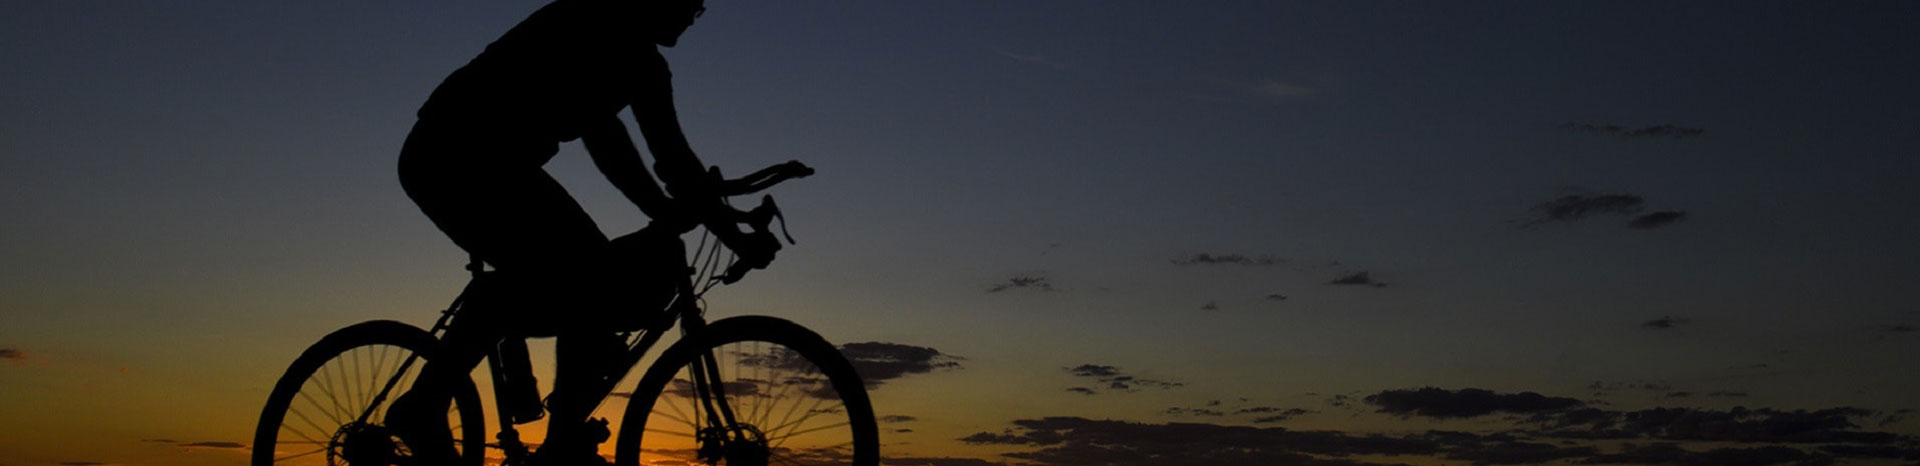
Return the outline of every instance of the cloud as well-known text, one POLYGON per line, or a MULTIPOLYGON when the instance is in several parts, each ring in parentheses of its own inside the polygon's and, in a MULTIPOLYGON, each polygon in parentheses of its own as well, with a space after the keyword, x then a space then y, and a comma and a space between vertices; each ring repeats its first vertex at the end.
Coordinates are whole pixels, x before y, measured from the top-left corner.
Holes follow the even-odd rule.
POLYGON ((1668 226, 1685 220, 1689 214, 1678 210, 1663 210, 1641 214, 1646 208, 1645 200, 1640 196, 1629 194, 1618 193, 1614 194, 1580 194, 1566 195, 1534 205, 1531 209, 1533 215, 1517 223, 1519 229, 1532 229, 1548 223, 1571 223, 1591 217, 1604 215, 1619 216, 1634 216, 1627 223, 1627 227, 1633 229, 1654 229, 1668 226))
POLYGON ((1838 457, 1878 459, 1904 459, 1910 461, 1920 461, 1920 447, 1900 447, 1879 445, 1875 446, 1863 445, 1828 445, 1817 448, 1823 453, 1838 457))
POLYGON ((1543 443, 1528 442, 1513 440, 1506 440, 1495 443, 1484 443, 1474 442, 1470 448, 1462 448, 1446 453, 1445 458, 1449 459, 1469 461, 1474 465, 1540 464, 1562 459, 1590 457, 1600 453, 1600 449, 1590 446, 1566 447, 1543 443))
MULTIPOLYGON (((1124 374, 1115 366, 1091 364, 1081 365, 1064 369, 1076 377, 1091 378, 1103 384, 1106 391, 1114 391, 1131 392, 1146 388, 1172 389, 1184 386, 1184 383, 1150 379, 1146 379, 1124 374)), ((1101 391, 1092 387, 1070 387, 1067 391, 1089 395, 1097 394, 1101 391)))
POLYGON ((1716 466, 1731 465, 1754 466, 1794 463, 1809 460, 1810 455, 1802 450, 1787 447, 1773 446, 1749 448, 1725 447, 1702 451, 1687 450, 1674 443, 1656 443, 1648 445, 1626 445, 1620 453, 1592 456, 1580 462, 1584 464, 1644 464, 1690 466, 1716 466))
POLYGON ((1255 96, 1271 99, 1290 99, 1311 96, 1319 93, 1316 89, 1300 84, 1267 79, 1245 85, 1245 90, 1255 96))
POLYGON ((1285 295, 1276 293, 1267 295, 1264 299, 1270 301, 1284 301, 1290 298, 1285 295))
MULTIPOLYGON (((1396 404, 1398 410, 1380 410, 1403 418, 1466 419, 1502 412, 1509 415, 1472 421, 1488 430, 1479 432, 1386 428, 1384 434, 1299 430, 1262 426, 1191 422, 1149 423, 1125 420, 1052 417, 1017 419, 1000 432, 978 432, 958 439, 965 444, 1013 448, 1009 463, 1030 466, 1108 465, 1116 466, 1255 465, 1299 465, 1340 466, 1415 463, 1494 465, 1529 464, 1762 465, 1827 465, 1858 459, 1900 465, 1920 459, 1920 437, 1860 429, 1855 420, 1881 420, 1880 412, 1848 407, 1815 410, 1658 408, 1624 411, 1595 408, 1577 400, 1531 393, 1503 394, 1478 389, 1446 390, 1429 388, 1416 390, 1387 390, 1366 398, 1369 405, 1396 404), (1419 395, 1408 400, 1392 401, 1395 395, 1419 395)), ((1165 413, 1216 418, 1241 415, 1304 414, 1305 410, 1257 406, 1238 409, 1170 408, 1165 413)), ((1661 385, 1636 383, 1635 390, 1665 387, 1661 385)))
POLYGON ((962 357, 943 353, 931 347, 923 347, 876 341, 877 342, 849 343, 841 346, 840 351, 852 364, 865 382, 871 387, 912 374, 922 374, 940 370, 960 369, 962 357))
POLYGON ((1872 416, 1874 411, 1849 407, 1831 408, 1813 411, 1735 408, 1726 411, 1662 407, 1631 411, 1617 411, 1586 409, 1534 414, 1527 421, 1550 427, 1537 435, 1558 438, 1728 442, 1749 443, 1842 443, 1885 444, 1899 440, 1900 436, 1888 433, 1859 431, 1852 419, 1872 416))
POLYGON ((1328 282, 1327 285, 1339 285, 1343 286, 1356 285, 1370 286, 1378 288, 1388 286, 1383 282, 1378 282, 1371 278, 1369 272, 1365 271, 1358 271, 1342 275, 1328 282))
POLYGON ((1007 466, 1006 463, 996 462, 973 458, 945 457, 896 457, 888 456, 881 459, 881 464, 888 466, 1007 466))
POLYGON ((27 354, 24 352, 18 349, 10 347, 0 347, 0 360, 12 360, 19 361, 27 359, 27 354))
POLYGON ((1597 195, 1567 195, 1548 201, 1537 204, 1531 209, 1535 214, 1533 218, 1521 224, 1521 228, 1529 228, 1537 225, 1554 222, 1570 222, 1579 220, 1595 215, 1629 215, 1638 213, 1644 209, 1644 199, 1639 196, 1627 194, 1599 194, 1597 195))
POLYGON ((60 462, 59 465, 64 466, 99 466, 106 465, 107 463, 88 461, 72 461, 68 462, 60 462))
POLYGON ((899 423, 912 422, 918 420, 917 417, 904 415, 885 415, 877 418, 877 422, 888 423, 899 423))
POLYGON ((240 450, 247 449, 247 445, 235 442, 213 441, 182 442, 174 439, 158 438, 152 439, 140 439, 139 441, 143 443, 150 443, 172 445, 182 448, 193 449, 209 449, 240 450))
POLYGON ((1033 289, 1050 292, 1055 290, 1046 277, 1033 275, 1023 275, 1010 278, 1007 282, 991 285, 986 292, 990 293, 995 293, 1015 289, 1033 289))
POLYGON ((1249 256, 1238 254, 1220 254, 1198 253, 1178 257, 1171 260, 1173 264, 1182 266, 1201 265, 1229 265, 1252 266, 1271 266, 1285 263, 1287 260, 1271 255, 1264 255, 1249 256))
POLYGON ((1225 413, 1217 410, 1202 408, 1189 408, 1173 407, 1163 411, 1167 414, 1218 417, 1225 415, 1225 413))
POLYGON ((1671 385, 1651 382, 1608 382, 1596 381, 1585 387, 1596 392, 1602 392, 1624 390, 1667 391, 1672 389, 1671 385))
POLYGON ((967 444, 1041 447, 1036 450, 1005 453, 1009 457, 1043 466, 1100 464, 1116 466, 1223 465, 1311 465, 1324 466, 1376 464, 1341 458, 1324 459, 1317 456, 1386 455, 1432 454, 1440 451, 1440 444, 1426 439, 1377 436, 1357 436, 1340 433, 1194 423, 1149 424, 1114 420, 1095 420, 1077 417, 1048 417, 1012 421, 1015 427, 1001 433, 981 432, 959 439, 967 444))
POLYGON ((1067 369, 1073 375, 1085 377, 1108 377, 1115 376, 1120 374, 1117 367, 1108 365, 1085 364, 1067 369))
MULTIPOLYGON (((1233 104, 1289 102, 1313 97, 1322 93, 1321 87, 1305 84, 1299 81, 1268 78, 1260 78, 1252 80, 1211 79, 1211 88, 1191 96, 1195 99, 1201 101, 1233 104)), ((1325 79, 1306 77, 1310 81, 1328 81, 1325 79)))
POLYGON ((1568 123, 1560 127, 1564 129, 1580 132, 1614 135, 1626 137, 1666 137, 1675 139, 1696 137, 1704 134, 1705 130, 1700 128, 1684 127, 1668 124, 1663 124, 1632 129, 1622 126, 1609 124, 1568 123))
POLYGON ((1363 401, 1379 407, 1378 412, 1400 415, 1404 417, 1417 416, 1437 418, 1463 418, 1480 416, 1496 412, 1517 413, 1530 413, 1561 410, 1583 406, 1583 402, 1571 398, 1549 397, 1534 392, 1524 392, 1513 394, 1501 394, 1482 389, 1470 388, 1453 391, 1431 387, 1409 390, 1387 390, 1365 397, 1363 401))
POLYGON ((1668 329, 1680 325, 1690 324, 1691 320, 1687 318, 1679 318, 1668 316, 1657 319, 1651 320, 1642 323, 1640 327, 1655 329, 1668 329))
POLYGON ((1048 67, 1057 70, 1065 70, 1071 67, 1069 64, 1040 54, 1032 54, 1001 51, 1001 55, 1014 60, 1026 63, 1048 67))
POLYGON ((1629 222, 1629 228, 1638 229, 1651 229, 1666 226, 1684 220, 1688 214, 1681 211, 1659 211, 1638 216, 1629 222))
POLYGON ((1219 310, 1220 308, 1216 301, 1209 301, 1201 306, 1199 309, 1209 311, 1219 310))
POLYGON ((1257 407, 1237 410, 1233 413, 1237 415, 1246 414, 1265 414, 1254 418, 1250 422, 1258 424, 1265 423, 1272 423, 1284 421, 1299 416, 1312 413, 1312 411, 1300 408, 1282 409, 1270 407, 1257 407))
MULTIPOLYGON (((930 373, 936 370, 959 369, 961 357, 942 353, 934 348, 883 342, 846 343, 838 349, 851 364, 870 391, 887 382, 912 374, 930 373)), ((783 386, 810 386, 805 392, 822 398, 832 398, 836 395, 825 377, 804 377, 795 376, 780 380, 765 380, 745 378, 730 381, 723 387, 728 393, 751 396, 781 391, 783 386)), ((795 351, 782 347, 775 347, 762 354, 741 354, 740 363, 751 366, 798 371, 813 371, 813 363, 804 359, 795 351)), ((692 394, 692 383, 677 379, 674 385, 667 388, 669 393, 685 396, 692 394)), ((629 397, 631 393, 613 393, 614 396, 629 397)))

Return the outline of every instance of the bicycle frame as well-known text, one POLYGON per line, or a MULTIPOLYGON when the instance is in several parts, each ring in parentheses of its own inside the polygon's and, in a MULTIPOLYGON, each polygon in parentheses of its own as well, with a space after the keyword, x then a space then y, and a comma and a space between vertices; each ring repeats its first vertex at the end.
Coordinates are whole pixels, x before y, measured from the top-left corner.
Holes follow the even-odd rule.
MULTIPOLYGON (((700 273, 693 273, 676 282, 675 297, 657 318, 636 331, 620 333, 628 342, 626 349, 609 367, 615 368, 589 386, 572 388, 572 396, 583 396, 597 405, 605 400, 670 328, 677 319, 683 335, 695 334, 707 327, 703 309, 698 303, 705 289, 695 289, 694 280, 700 273)), ((720 378, 715 357, 710 351, 697 360, 691 370, 696 396, 706 409, 709 426, 734 426, 736 422, 722 384, 710 383, 720 378)), ((511 465, 530 453, 528 447, 520 441, 514 420, 509 414, 508 399, 502 394, 502 381, 517 374, 506 373, 497 344, 485 357, 495 384, 493 389, 499 430, 494 447, 504 450, 511 465)), ((441 338, 469 296, 490 272, 477 256, 466 266, 474 278, 448 306, 428 331, 436 339, 441 338)), ((403 361, 393 378, 389 379, 357 420, 364 424, 392 393, 394 388, 420 356, 416 353, 403 361)), ((727 427, 723 432, 728 435, 742 435, 727 427)), ((707 247, 703 238, 701 249, 707 247)))

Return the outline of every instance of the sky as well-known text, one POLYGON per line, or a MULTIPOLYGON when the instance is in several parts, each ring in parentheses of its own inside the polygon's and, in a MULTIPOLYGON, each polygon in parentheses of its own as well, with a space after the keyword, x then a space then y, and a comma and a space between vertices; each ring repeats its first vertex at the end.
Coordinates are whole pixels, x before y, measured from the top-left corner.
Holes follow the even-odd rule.
MULTIPOLYGON (((1920 461, 1920 305, 1907 286, 1920 272, 1920 188, 1920 63, 1920 7, 1902 2, 833 2, 714 2, 668 57, 682 125, 702 159, 736 174, 796 158, 819 173, 774 189, 796 239, 770 268, 708 295, 711 316, 766 314, 798 321, 836 342, 910 350, 856 362, 899 372, 873 389, 888 464, 905 466, 1275 464, 1913 464, 1920 461)), ((243 464, 258 410, 279 373, 313 340, 351 323, 384 318, 426 326, 466 282, 465 257, 401 193, 393 167, 415 111, 438 82, 542 2, 493 0, 448 7, 414 2, 115 2, 10 2, 0 29, 0 253, 0 466, 243 464)), ((547 167, 613 235, 645 224, 572 143, 547 167)), ((534 342, 537 361, 551 356, 548 340, 534 342)))

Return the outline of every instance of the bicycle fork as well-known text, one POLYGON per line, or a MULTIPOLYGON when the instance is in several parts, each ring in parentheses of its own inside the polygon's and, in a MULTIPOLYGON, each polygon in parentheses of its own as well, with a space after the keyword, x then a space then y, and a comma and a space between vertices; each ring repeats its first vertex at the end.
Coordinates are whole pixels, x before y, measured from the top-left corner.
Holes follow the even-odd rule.
POLYGON ((752 427, 738 422, 727 399, 725 383, 721 379, 716 358, 709 348, 690 364, 695 391, 705 408, 708 427, 699 431, 696 439, 699 457, 710 464, 718 464, 723 457, 728 465, 751 466, 764 464, 768 454, 767 446, 763 435, 752 427))

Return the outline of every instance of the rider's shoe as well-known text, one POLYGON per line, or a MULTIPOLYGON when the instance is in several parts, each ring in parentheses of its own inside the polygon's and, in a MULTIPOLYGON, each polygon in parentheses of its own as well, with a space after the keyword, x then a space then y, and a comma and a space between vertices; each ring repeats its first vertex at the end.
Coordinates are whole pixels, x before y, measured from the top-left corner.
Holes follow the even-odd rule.
POLYGON ((529 465, 534 466, 607 466, 611 462, 599 454, 598 447, 611 436, 605 419, 594 418, 587 421, 576 433, 578 440, 555 440, 550 438, 548 443, 542 445, 530 458, 529 465))
POLYGON ((450 426, 446 419, 444 409, 434 409, 418 401, 423 398, 410 392, 399 397, 387 411, 386 422, 388 429, 406 445, 415 466, 441 466, 454 464, 459 456, 454 446, 450 426))

